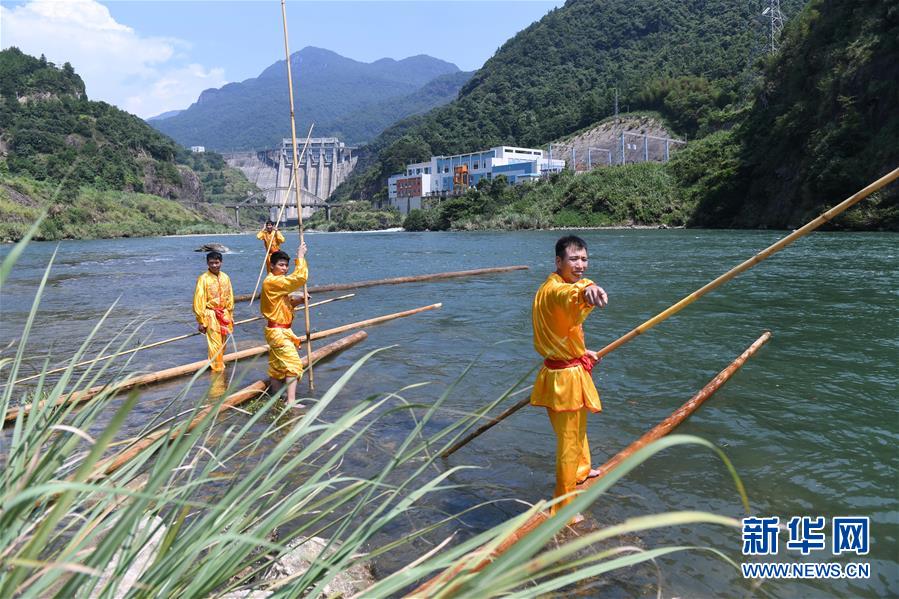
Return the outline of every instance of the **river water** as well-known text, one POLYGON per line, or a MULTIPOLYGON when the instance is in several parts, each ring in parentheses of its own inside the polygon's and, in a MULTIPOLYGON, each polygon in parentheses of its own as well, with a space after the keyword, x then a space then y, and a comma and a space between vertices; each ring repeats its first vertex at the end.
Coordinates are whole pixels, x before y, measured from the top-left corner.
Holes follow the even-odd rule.
MULTIPOLYGON (((589 432, 595 465, 602 462, 675 410, 767 329, 774 339, 677 432, 699 435, 724 449, 746 485, 754 515, 825 516, 829 527, 833 516, 870 516, 871 552, 862 557, 816 552, 801 561, 872 564, 869 580, 770 581, 755 589, 732 567, 707 554, 681 553, 660 560, 662 596, 899 596, 899 514, 897 366, 899 359, 899 259, 899 236, 885 233, 816 233, 744 274, 607 357, 594 372, 605 411, 590 418, 589 432)), ((395 391, 412 382, 432 382, 406 394, 407 399, 430 403, 476 358, 476 364, 447 402, 448 410, 474 411, 539 363, 531 345, 530 304, 535 290, 552 268, 552 247, 558 232, 408 233, 309 234, 311 285, 522 263, 530 270, 439 282, 360 289, 352 300, 333 303, 313 311, 313 326, 318 329, 437 302, 444 308, 368 329, 369 340, 315 369, 317 388, 324 389, 370 348, 397 346, 374 357, 335 404, 336 410, 368 395, 395 391)), ((238 293, 251 291, 259 266, 259 243, 252 235, 79 241, 60 243, 39 318, 45 334, 35 344, 35 356, 50 350, 57 358, 71 355, 99 317, 118 299, 101 335, 104 339, 138 321, 149 320, 137 337, 150 341, 193 331, 190 300, 196 276, 205 268, 204 255, 192 251, 203 242, 218 241, 231 248, 223 263, 238 293)), ((589 348, 601 347, 784 235, 774 231, 593 230, 581 232, 591 248, 590 275, 609 292, 611 305, 589 317, 585 329, 589 348)), ((552 495, 554 439, 544 411, 527 407, 453 456, 444 465, 470 464, 483 467, 456 477, 466 488, 443 496, 439 510, 458 510, 490 499, 515 498, 530 502, 552 495)), ((743 518, 738 494, 721 462, 707 450, 675 447, 641 466, 592 507, 590 515, 602 524, 667 510, 704 510, 743 518)), ((32 243, 2 291, 0 344, 16 339, 55 243, 32 243)), ((740 562, 741 533, 712 526, 649 534, 638 541, 648 547, 666 543, 715 546, 740 562)), ((139 366, 147 371, 204 358, 206 342, 197 337, 142 353, 139 366)), ((505 502, 475 513, 467 522, 473 534, 520 512, 520 504, 505 502)), ((179 381, 149 389, 134 416, 134 426, 183 384, 179 381)), ((626 572, 614 574, 607 596, 655 595, 654 585, 634 585, 626 572)), ((240 347, 261 343, 262 329, 247 324, 235 334, 240 347)), ((798 552, 786 551, 784 532, 777 561, 800 561, 798 552)), ((383 430, 385 445, 406 432, 383 430)), ((252 316, 243 304, 235 317, 252 316)), ((262 376, 264 360, 252 366, 262 376)))

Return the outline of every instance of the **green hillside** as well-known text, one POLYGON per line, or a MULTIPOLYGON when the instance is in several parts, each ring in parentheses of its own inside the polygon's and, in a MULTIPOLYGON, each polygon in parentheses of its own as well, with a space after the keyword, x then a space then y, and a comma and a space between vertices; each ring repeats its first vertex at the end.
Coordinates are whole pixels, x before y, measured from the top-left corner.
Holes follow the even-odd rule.
POLYGON ((407 96, 389 99, 369 104, 362 108, 334 120, 330 130, 333 135, 345 140, 373 140, 387 127, 409 116, 425 113, 436 107, 441 106, 455 99, 463 85, 469 80, 473 73, 460 71, 439 76, 407 96))
MULTIPOLYGON (((0 216, 3 222, 0 238, 13 239, 23 231, 22 226, 44 209, 50 214, 37 238, 92 237, 114 235, 144 235, 206 230, 223 227, 185 205, 208 201, 202 178, 185 163, 199 160, 138 118, 105 103, 88 100, 83 82, 68 63, 59 68, 42 58, 31 57, 13 47, 0 52, 0 216)), ((205 179, 236 176, 209 156, 200 171, 205 179)), ((224 187, 211 195, 226 202, 230 197, 245 197, 247 181, 243 187, 236 183, 234 195, 228 196, 224 187)))
MULTIPOLYGON (((417 214, 410 224, 419 228, 466 228, 640 223, 647 214, 655 214, 659 224, 724 227, 793 227, 803 223, 899 164, 899 1, 844 3, 828 0, 781 3, 788 18, 775 55, 765 55, 761 7, 725 2, 623 1, 572 0, 512 38, 465 84, 456 103, 394 125, 361 152, 360 167, 335 195, 340 199, 382 199, 387 177, 410 161, 504 144, 543 146, 587 127, 610 114, 616 87, 622 110, 652 111, 664 119, 676 136, 687 136, 692 142, 667 165, 647 168, 643 175, 657 182, 670 204, 665 211, 651 210, 639 217, 628 212, 646 194, 632 172, 617 167, 607 174, 591 174, 577 185, 565 177, 517 191, 474 190, 430 213, 417 214), (633 185, 631 196, 614 193, 616 177, 633 185)), ((894 185, 832 224, 837 227, 899 229, 898 186, 894 185)))
MULTIPOLYGON (((704 140, 690 152, 704 155, 693 168, 682 168, 681 178, 700 202, 693 222, 697 225, 751 227, 761 226, 792 227, 802 224, 899 165, 899 3, 895 0, 846 3, 832 0, 813 0, 785 29, 779 54, 766 66, 764 82, 750 108, 732 132, 704 140)), ((835 225, 856 228, 887 228, 899 231, 899 186, 895 185, 847 213, 835 225)))
MULTIPOLYGON (((463 80, 456 75, 460 71, 455 65, 424 55, 399 60, 383 59, 370 63, 362 63, 319 48, 307 47, 291 55, 298 130, 305 132, 314 121, 317 136, 341 135, 342 140, 351 144, 368 141, 399 118, 430 109, 454 99, 463 80), (440 76, 455 76, 435 83, 426 89, 421 89, 440 76)), ((186 146, 199 145, 221 151, 277 147, 290 130, 288 91, 285 61, 281 60, 266 68, 258 77, 204 91, 192 106, 171 117, 150 121, 151 125, 186 146)))
MULTIPOLYGON (((748 59, 760 33, 754 5, 718 0, 687 2, 672 0, 570 0, 561 8, 555 9, 505 43, 463 87, 458 100, 417 119, 405 121, 385 131, 370 147, 357 175, 339 191, 341 197, 363 198, 372 196, 385 186, 385 177, 395 171, 394 157, 417 161, 429 154, 452 154, 504 144, 541 146, 612 114, 616 88, 621 107, 658 109, 690 135, 701 128, 711 130, 741 101, 748 59)), ((782 2, 786 11, 795 10, 800 0, 782 2)))

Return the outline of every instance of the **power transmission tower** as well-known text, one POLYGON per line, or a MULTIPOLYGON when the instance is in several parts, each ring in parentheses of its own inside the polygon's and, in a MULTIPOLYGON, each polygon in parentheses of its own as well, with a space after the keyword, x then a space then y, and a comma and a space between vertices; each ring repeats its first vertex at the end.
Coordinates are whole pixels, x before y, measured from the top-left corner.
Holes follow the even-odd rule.
POLYGON ((785 19, 778 0, 749 0, 745 6, 750 39, 746 61, 741 80, 740 93, 748 98, 761 79, 760 61, 762 57, 772 55, 777 52, 780 34, 783 27, 785 19))
POLYGON ((768 29, 768 49, 769 53, 774 54, 777 50, 777 44, 779 37, 784 25, 784 19, 779 0, 767 0, 768 6, 762 12, 762 16, 767 21, 768 29))

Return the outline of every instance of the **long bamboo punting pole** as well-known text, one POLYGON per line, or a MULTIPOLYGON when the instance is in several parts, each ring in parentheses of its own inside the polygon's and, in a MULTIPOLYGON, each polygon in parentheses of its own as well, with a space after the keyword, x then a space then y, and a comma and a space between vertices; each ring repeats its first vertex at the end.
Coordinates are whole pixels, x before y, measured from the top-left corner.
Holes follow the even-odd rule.
MULTIPOLYGON (((601 349, 596 352, 600 358, 611 352, 675 314, 701 297, 774 254, 798 239, 813 231, 878 190, 899 178, 899 167, 866 187, 787 236, 715 279, 601 349)), ((518 410, 529 404, 529 398, 524 398, 501 414, 476 430, 445 453, 444 457, 449 455, 518 410)))
MULTIPOLYGON (((298 174, 298 157, 296 131, 294 98, 292 78, 292 73, 289 48, 289 41, 285 0, 281 0, 281 5, 285 52, 289 94, 291 131, 293 164, 292 165, 292 179, 297 182, 294 186, 296 200, 299 235, 299 242, 302 246, 304 239, 304 232, 302 210, 301 193, 298 174)), ((305 320, 306 341, 307 357, 310 362, 310 366, 308 370, 308 383, 310 392, 314 392, 314 374, 312 364, 311 324, 309 311, 304 312, 305 320)), ((303 285, 303 297, 308 298, 308 291, 306 281, 303 285)))
MULTIPOLYGON (((521 270, 527 270, 529 266, 518 265, 514 266, 484 268, 478 269, 408 276, 375 280, 368 280, 349 283, 330 284, 310 287, 307 292, 314 293, 355 289, 374 286, 399 284, 473 276, 521 270)), ((235 302, 251 300, 252 294, 235 295, 235 302)))
MULTIPOLYGON (((771 337, 771 333, 766 331, 729 365, 720 372, 689 400, 665 419, 603 464, 600 468, 600 475, 577 485, 577 490, 581 491, 588 488, 605 476, 627 458, 650 443, 665 436, 678 426, 692 414, 733 376, 771 337)), ((517 529, 492 552, 482 548, 459 561, 460 565, 447 570, 428 581, 410 593, 409 597, 422 598, 431 596, 436 591, 435 587, 448 583, 463 570, 473 572, 481 570, 549 518, 548 512, 539 512, 517 529), (479 553, 485 557, 476 562, 474 556, 479 553), (463 566, 468 563, 475 563, 470 569, 463 566)), ((452 596, 451 590, 446 596, 452 596)))
MULTIPOLYGON (((57 402, 58 405, 69 403, 77 404, 90 400, 106 389, 116 393, 138 387, 156 383, 194 373, 208 365, 208 359, 131 378, 111 387, 107 385, 96 386, 85 390, 61 396, 57 402)), ((310 336, 315 340, 335 335, 349 330, 371 326, 392 320, 440 308, 442 304, 438 303, 422 307, 363 320, 314 333, 310 336)), ((223 361, 230 362, 260 355, 268 351, 268 345, 263 345, 224 355, 223 361)), ((14 421, 21 410, 27 415, 33 408, 33 403, 16 408, 10 408, 7 412, 4 425, 14 421)), ((44 401, 38 404, 43 407, 44 401)))
MULTIPOLYGON (((92 359, 76 363, 73 367, 79 367, 88 365, 111 359, 144 350, 203 334, 196 330, 195 332, 143 345, 139 347, 92 359)), ((13 384, 18 384, 38 378, 67 370, 71 366, 65 366, 16 380, 13 384)), ((321 305, 354 297, 356 294, 347 294, 337 297, 331 298, 310 304, 308 307, 316 307, 321 305)), ((244 324, 260 320, 265 317, 259 316, 236 321, 232 324, 237 325, 244 324)), ((296 306, 294 311, 307 309, 305 305, 296 306)))
MULTIPOLYGON (((199 424, 215 409, 217 404, 211 404, 205 406, 198 411, 196 415, 186 427, 175 426, 171 429, 165 429, 153 432, 140 439, 119 454, 98 465, 95 471, 99 474, 108 475, 116 471, 158 440, 168 434, 172 439, 193 429, 199 424)), ((311 359, 307 356, 301 359, 304 368, 333 354, 341 351, 362 341, 367 337, 367 333, 362 330, 323 347, 313 353, 311 359)), ((219 410, 219 414, 258 396, 265 392, 269 386, 263 381, 258 381, 229 396, 223 402, 219 410)))
MULTIPOLYGON (((263 260, 251 298, 255 297, 264 273, 270 260, 271 250, 276 234, 270 237, 266 247, 266 251, 263 260)), ((280 223, 291 192, 296 182, 296 178, 291 178, 287 191, 281 202, 275 226, 276 228, 280 223)), ((304 143, 303 149, 300 155, 300 161, 304 157, 311 138, 311 134, 314 127, 314 122, 310 127, 307 137, 304 143)), ((252 307, 252 298, 250 302, 250 307, 252 307)))

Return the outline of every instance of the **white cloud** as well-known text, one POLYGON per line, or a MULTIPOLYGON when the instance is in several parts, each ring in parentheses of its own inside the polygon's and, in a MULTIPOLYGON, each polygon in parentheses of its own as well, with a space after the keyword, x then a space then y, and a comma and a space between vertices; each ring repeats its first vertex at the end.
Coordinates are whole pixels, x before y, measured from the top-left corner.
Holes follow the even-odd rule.
POLYGON ((142 36, 132 28, 116 22, 106 7, 95 0, 30 0, 24 4, 10 8, 0 7, 0 35, 3 47, 16 46, 26 53, 37 56, 43 54, 51 61, 59 65, 68 61, 83 78, 90 98, 108 102, 145 118, 170 110, 187 108, 205 88, 222 86, 227 82, 222 67, 206 68, 198 64, 185 64, 184 55, 190 50, 187 43, 177 39, 142 36))

